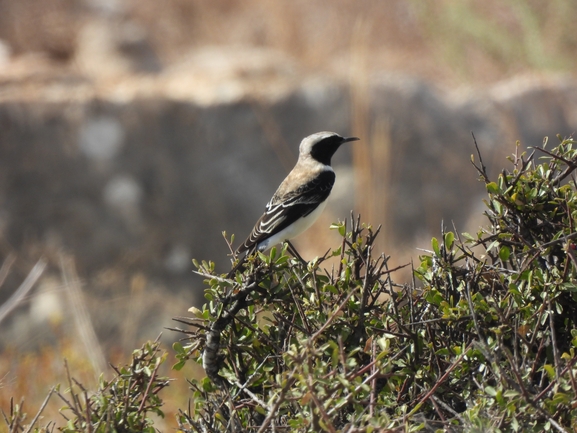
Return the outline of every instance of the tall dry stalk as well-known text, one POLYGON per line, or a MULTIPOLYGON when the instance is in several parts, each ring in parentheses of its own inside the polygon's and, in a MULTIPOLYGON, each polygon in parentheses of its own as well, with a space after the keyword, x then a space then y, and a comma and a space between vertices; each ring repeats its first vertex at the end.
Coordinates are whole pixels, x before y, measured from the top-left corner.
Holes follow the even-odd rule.
POLYGON ((62 280, 70 301, 72 311, 80 338, 93 368, 96 380, 106 368, 106 361, 88 310, 86 300, 82 291, 81 284, 76 269, 73 257, 60 254, 60 263, 62 280))
POLYGON ((392 246, 389 241, 391 232, 393 206, 391 202, 391 183, 393 182, 392 173, 392 147, 389 121, 382 117, 377 117, 374 122, 370 137, 370 161, 371 165, 370 170, 371 196, 366 199, 371 201, 372 208, 372 212, 370 221, 374 224, 382 224, 381 236, 377 238, 375 245, 376 251, 380 252, 384 251, 387 252, 392 246))
MULTIPOLYGON (((44 259, 40 259, 33 268, 19 287, 5 303, 0 306, 0 322, 13 310, 17 307, 20 303, 34 286, 43 273, 48 263, 44 259)), ((15 260, 15 256, 9 255, 0 269, 0 285, 4 280, 10 268, 15 260)))
POLYGON ((354 27, 351 45, 351 63, 350 84, 353 134, 361 138, 361 141, 353 146, 353 164, 355 172, 355 204, 356 210, 364 220, 376 226, 382 224, 382 235, 377 241, 375 248, 382 252, 386 249, 390 231, 389 205, 390 197, 389 191, 391 179, 390 132, 388 121, 378 117, 373 123, 371 109, 371 82, 369 62, 370 50, 369 42, 372 26, 371 18, 359 17, 356 22, 354 27))

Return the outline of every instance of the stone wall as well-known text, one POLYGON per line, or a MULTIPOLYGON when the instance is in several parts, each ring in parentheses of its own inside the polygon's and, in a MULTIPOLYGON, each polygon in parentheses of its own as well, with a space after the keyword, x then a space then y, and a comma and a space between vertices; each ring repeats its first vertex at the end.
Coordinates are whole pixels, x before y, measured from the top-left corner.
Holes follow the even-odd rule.
MULTIPOLYGON (((189 257, 220 259, 227 253, 220 231, 245 236, 279 183, 294 163, 300 138, 319 130, 332 130, 351 135, 350 87, 346 83, 310 78, 270 98, 253 98, 249 93, 225 102, 208 103, 163 94, 163 86, 157 82, 153 92, 147 90, 147 80, 135 84, 121 96, 122 87, 95 90, 88 82, 63 81, 38 88, 35 98, 4 83, 6 96, 0 99, 0 208, 3 235, 16 250, 31 243, 65 248, 77 255, 81 271, 88 275, 121 261, 160 275, 164 272, 189 272, 189 257), (179 251, 188 257, 179 259, 179 251)), ((365 131, 371 134, 379 121, 386 120, 388 145, 377 141, 374 136, 362 137, 364 147, 390 146, 391 159, 387 166, 379 166, 380 160, 373 161, 373 182, 379 183, 379 171, 389 171, 390 208, 396 241, 413 243, 416 230, 423 230, 423 215, 435 215, 427 229, 437 230, 441 218, 463 224, 482 189, 468 161, 474 149, 471 131, 475 134, 489 168, 496 173, 507 163, 502 156, 513 152, 516 138, 525 146, 540 145, 544 136, 571 135, 576 124, 575 86, 564 80, 533 80, 518 78, 485 91, 470 92, 466 95, 446 94, 415 78, 382 75, 371 82, 370 114, 365 131)), ((334 165, 352 164, 350 150, 338 154, 334 165)), ((380 199, 376 197, 356 197, 356 201, 380 199)), ((337 186, 355 192, 353 184, 337 186)), ((331 216, 345 219, 347 213, 331 216)))
MULTIPOLYGON (((246 236, 280 181, 295 163, 300 138, 323 129, 360 136, 370 156, 370 189, 355 188, 354 177, 368 166, 360 164, 354 149, 340 150, 335 159, 337 178, 335 196, 320 224, 299 241, 307 257, 319 255, 335 244, 327 236, 329 222, 348 217, 350 209, 372 209, 366 219, 376 225, 385 220, 387 253, 414 251, 416 247, 428 247, 420 242, 438 234, 442 220, 450 227, 453 221, 459 231, 476 230, 468 225, 471 213, 476 215, 484 189, 468 161, 475 151, 470 131, 474 131, 486 164, 496 174, 506 165, 504 156, 513 152, 517 138, 526 146, 540 145, 546 134, 554 145, 556 134, 571 135, 577 126, 577 82, 561 78, 518 77, 486 89, 442 90, 416 78, 380 73, 365 83, 367 106, 359 107, 356 84, 335 78, 298 76, 285 63, 282 69, 226 74, 213 81, 185 67, 153 76, 131 76, 101 83, 70 73, 29 74, 25 79, 9 75, 0 80, 0 227, 3 258, 12 250, 31 260, 42 255, 49 259, 54 274, 58 274, 58 256, 62 250, 75 256, 78 271, 92 295, 130 291, 133 275, 143 276, 154 287, 174 293, 189 293, 183 302, 189 304, 201 287, 192 275, 191 258, 214 260, 223 273, 229 265, 221 231, 237 234, 236 245, 246 236), (367 113, 357 124, 359 109, 367 113)), ((16 271, 4 287, 14 285, 25 273, 16 271)), ((0 295, 4 300, 10 293, 5 289, 0 295)))

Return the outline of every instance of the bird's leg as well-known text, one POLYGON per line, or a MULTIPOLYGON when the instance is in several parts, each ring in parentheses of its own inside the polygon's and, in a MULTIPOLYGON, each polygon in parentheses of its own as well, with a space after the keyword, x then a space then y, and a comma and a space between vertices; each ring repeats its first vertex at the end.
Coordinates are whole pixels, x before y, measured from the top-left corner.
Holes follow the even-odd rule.
POLYGON ((286 242, 288 246, 288 251, 304 265, 308 264, 307 263, 300 255, 298 252, 289 240, 286 240, 286 242))

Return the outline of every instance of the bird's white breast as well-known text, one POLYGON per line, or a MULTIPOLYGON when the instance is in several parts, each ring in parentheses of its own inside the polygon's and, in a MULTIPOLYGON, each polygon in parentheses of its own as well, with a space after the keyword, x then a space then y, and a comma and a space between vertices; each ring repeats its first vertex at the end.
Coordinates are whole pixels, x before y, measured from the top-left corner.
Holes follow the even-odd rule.
POLYGON ((258 245, 259 251, 264 251, 275 245, 298 236, 312 226, 312 225, 318 218, 324 209, 327 201, 325 201, 319 204, 315 210, 305 217, 299 219, 278 233, 265 240, 258 245))

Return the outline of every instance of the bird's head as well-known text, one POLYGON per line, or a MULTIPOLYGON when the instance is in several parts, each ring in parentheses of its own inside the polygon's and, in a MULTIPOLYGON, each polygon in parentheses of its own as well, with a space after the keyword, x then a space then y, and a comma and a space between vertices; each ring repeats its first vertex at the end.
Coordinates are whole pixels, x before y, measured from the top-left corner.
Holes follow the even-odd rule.
POLYGON ((343 143, 359 140, 357 137, 343 137, 333 132, 320 132, 304 137, 299 148, 300 157, 305 157, 309 156, 318 161, 326 165, 331 165, 331 159, 334 154, 343 143))

